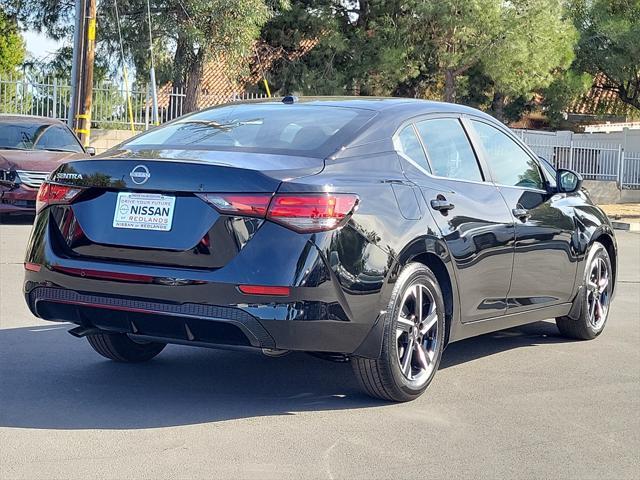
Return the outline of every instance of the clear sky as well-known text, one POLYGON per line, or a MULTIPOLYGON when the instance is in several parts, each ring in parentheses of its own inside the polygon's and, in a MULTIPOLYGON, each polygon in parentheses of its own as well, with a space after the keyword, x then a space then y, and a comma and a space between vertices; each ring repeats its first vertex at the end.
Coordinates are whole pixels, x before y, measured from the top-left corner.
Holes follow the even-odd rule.
POLYGON ((27 50, 30 57, 40 59, 52 54, 64 44, 62 43, 51 39, 44 34, 35 32, 36 31, 28 30, 23 32, 23 37, 25 41, 27 50))

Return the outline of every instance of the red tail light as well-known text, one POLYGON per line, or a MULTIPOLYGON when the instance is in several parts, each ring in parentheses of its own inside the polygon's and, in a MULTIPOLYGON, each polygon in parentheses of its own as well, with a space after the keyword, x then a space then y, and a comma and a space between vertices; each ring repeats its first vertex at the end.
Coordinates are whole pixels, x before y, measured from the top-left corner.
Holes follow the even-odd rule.
POLYGON ((344 221, 354 210, 358 203, 358 195, 337 193, 289 194, 277 194, 273 196, 266 194, 227 194, 208 193, 197 195, 222 213, 265 218, 284 225, 299 232, 316 232, 330 230, 340 226, 344 221))
POLYGON ((228 214, 237 214, 243 216, 251 216, 264 218, 271 198, 271 194, 222 194, 206 193, 204 194, 198 194, 198 196, 216 208, 220 212, 228 214))
POLYGON ((301 232, 316 232, 330 230, 340 226, 344 221, 354 210, 358 203, 358 196, 351 194, 278 194, 272 199, 266 218, 301 232))
POLYGON ((81 188, 71 186, 54 184, 44 182, 40 187, 37 195, 36 204, 36 211, 38 212, 47 206, 54 204, 70 204, 82 190, 81 188))

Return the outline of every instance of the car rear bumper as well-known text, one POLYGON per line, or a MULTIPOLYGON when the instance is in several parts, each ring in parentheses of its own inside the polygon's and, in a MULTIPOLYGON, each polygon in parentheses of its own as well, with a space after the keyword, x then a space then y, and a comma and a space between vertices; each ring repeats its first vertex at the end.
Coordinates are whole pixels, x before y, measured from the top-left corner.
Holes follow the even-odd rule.
MULTIPOLYGON (((285 310, 293 317, 295 309, 300 313, 315 310, 322 316, 322 310, 332 307, 323 302, 296 302, 284 304, 267 303, 235 306, 157 301, 127 296, 115 296, 83 292, 57 287, 53 287, 27 280, 25 284, 25 293, 28 305, 33 314, 45 320, 68 322, 105 331, 130 334, 168 343, 191 344, 195 346, 260 348, 353 354, 375 358, 377 354, 377 348, 371 348, 365 340, 373 329, 374 322, 360 323, 323 318, 294 320, 282 315, 285 310)), ((30 271, 26 277, 34 275, 30 271)))
MULTIPOLYGON (((329 266, 322 251, 310 237, 299 235, 274 224, 263 226, 272 243, 268 245, 255 240, 228 265, 218 269, 184 269, 117 262, 90 261, 58 255, 52 245, 51 237, 42 213, 36 220, 33 237, 25 261, 35 264, 38 271, 26 270, 24 291, 28 305, 33 314, 46 320, 71 322, 86 327, 141 336, 158 341, 216 347, 226 346, 340 353, 377 358, 381 344, 380 299, 384 279, 381 275, 376 288, 355 291, 340 265, 329 266), (289 287, 289 296, 243 294, 238 286, 247 284, 289 287), (273 245, 287 244, 286 255, 278 255, 273 245), (130 281, 122 279, 131 275, 130 281)), ((333 239, 314 237, 323 244, 330 243, 333 239)))
POLYGON ((18 213, 31 214, 35 212, 35 205, 38 189, 27 187, 23 185, 19 185, 15 187, 0 186, 0 214, 13 214, 18 213))

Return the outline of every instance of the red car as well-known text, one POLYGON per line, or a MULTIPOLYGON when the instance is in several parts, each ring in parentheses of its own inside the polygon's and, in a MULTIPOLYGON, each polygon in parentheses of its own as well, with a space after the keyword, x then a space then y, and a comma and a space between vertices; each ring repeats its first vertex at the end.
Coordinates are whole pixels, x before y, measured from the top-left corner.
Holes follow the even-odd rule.
POLYGON ((10 115, 0 115, 0 214, 34 213, 36 197, 39 187, 51 171, 58 167, 60 163, 67 160, 85 157, 94 154, 93 148, 83 148, 78 139, 64 123, 54 119, 32 116, 10 115))

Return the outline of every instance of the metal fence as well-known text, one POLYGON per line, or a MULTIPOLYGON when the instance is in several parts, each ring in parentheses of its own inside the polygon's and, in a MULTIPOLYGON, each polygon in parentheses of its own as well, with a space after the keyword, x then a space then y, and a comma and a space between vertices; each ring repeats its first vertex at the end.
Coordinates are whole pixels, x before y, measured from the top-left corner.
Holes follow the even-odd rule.
POLYGON ((621 168, 621 184, 623 188, 640 189, 640 152, 624 152, 623 160, 621 168))
MULTIPOLYGON (((11 77, 0 77, 0 113, 12 113, 44 116, 64 120, 68 118, 71 88, 68 82, 52 78, 32 78, 25 76, 19 79, 11 77)), ((94 86, 91 118, 93 128, 128 129, 130 122, 127 110, 127 93, 123 86, 107 82, 94 86)), ((184 112, 186 94, 184 89, 161 88, 158 97, 159 122, 161 123, 181 116, 184 112)), ((129 93, 131 99, 134 125, 137 129, 146 129, 152 123, 151 98, 148 88, 133 88, 129 93)), ((222 95, 200 94, 198 103, 200 108, 241 100, 266 98, 266 95, 246 92, 239 92, 231 95, 222 95)))
POLYGON ((559 135, 549 132, 534 132, 522 130, 512 130, 520 138, 538 155, 549 161, 557 168, 568 168, 578 172, 587 180, 616 181, 620 188, 631 189, 640 189, 640 152, 626 151, 621 143, 614 141, 594 141, 581 137, 577 137, 570 135, 559 135))
MULTIPOLYGON (((640 189, 640 152, 626 151, 619 142, 593 141, 583 136, 560 135, 555 133, 524 130, 513 130, 537 154, 547 159, 557 167, 569 168, 577 171, 587 179, 616 181, 620 188, 640 189)), ((0 77, 0 113, 14 113, 44 116, 67 120, 71 88, 68 82, 53 78, 34 78, 30 75, 19 78, 0 77)), ((103 83, 93 88, 92 123, 93 128, 129 129, 126 92, 121 84, 103 83)), ((183 115, 187 96, 184 90, 164 87, 158 91, 159 123, 164 122, 183 115)), ((151 123, 151 97, 147 87, 142 89, 136 88, 129 92, 132 104, 134 127, 139 130, 148 128, 151 123)), ((213 95, 205 92, 200 94, 198 103, 199 109, 232 101, 265 98, 264 94, 241 92, 230 95, 213 95)))

